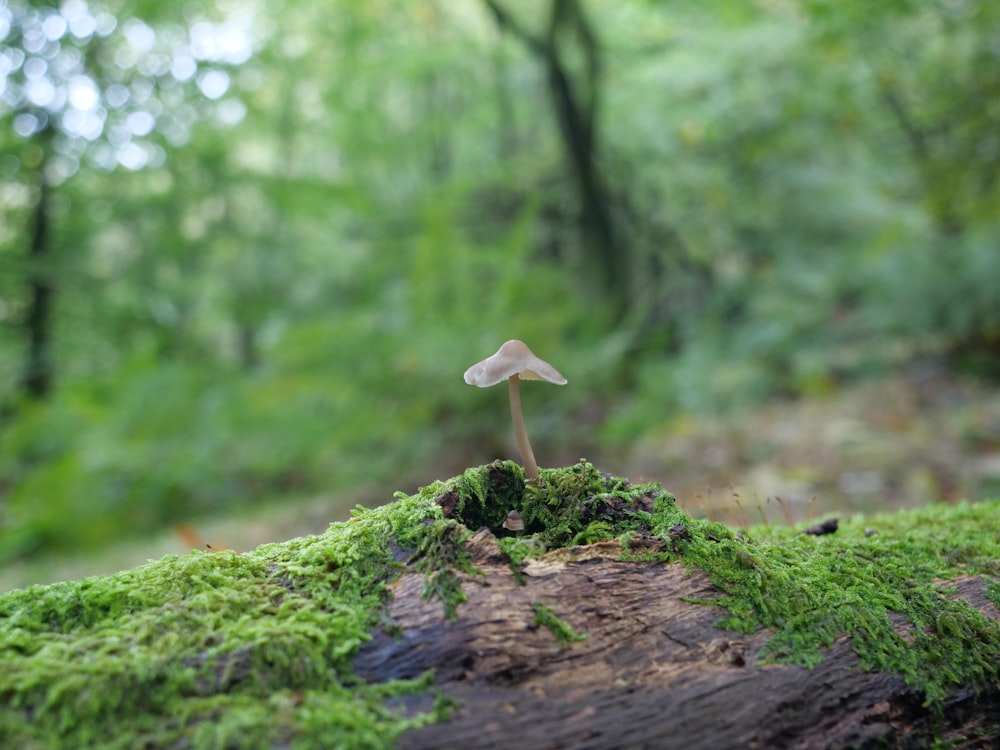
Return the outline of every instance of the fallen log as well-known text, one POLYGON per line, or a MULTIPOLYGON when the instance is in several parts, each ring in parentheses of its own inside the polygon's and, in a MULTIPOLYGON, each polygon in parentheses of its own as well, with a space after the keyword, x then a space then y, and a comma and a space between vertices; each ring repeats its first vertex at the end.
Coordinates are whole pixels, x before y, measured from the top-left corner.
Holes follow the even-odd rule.
POLYGON ((526 483, 520 467, 508 461, 482 466, 331 526, 325 534, 262 547, 252 552, 172 556, 117 574, 0 594, 0 747, 183 748, 670 748, 996 747, 1000 738, 1000 501, 943 506, 842 522, 821 536, 786 527, 741 530, 690 518, 662 488, 603 475, 584 461, 526 483))
MULTIPOLYGON (((927 707, 920 694, 897 675, 862 669, 847 637, 839 637, 814 667, 760 662, 771 632, 764 628, 748 635, 716 627, 725 610, 698 602, 722 596, 706 573, 675 564, 623 562, 617 541, 572 548, 527 564, 520 580, 513 575, 490 532, 479 532, 468 543, 479 574, 462 580, 468 599, 451 622, 438 603, 425 599, 422 575, 404 574, 393 585, 389 613, 401 635, 381 633, 361 649, 354 663, 358 674, 371 681, 416 677, 434 668, 437 686, 457 707, 450 720, 403 734, 400 748, 474 747, 479 748, 787 748, 924 747, 937 740, 968 748, 1000 746, 1000 690, 956 686, 938 708, 927 707), (537 603, 547 607, 581 639, 568 643, 538 621, 537 603)), ((1000 612, 986 596, 984 578, 965 577, 951 581, 955 596, 998 624, 1000 612)))

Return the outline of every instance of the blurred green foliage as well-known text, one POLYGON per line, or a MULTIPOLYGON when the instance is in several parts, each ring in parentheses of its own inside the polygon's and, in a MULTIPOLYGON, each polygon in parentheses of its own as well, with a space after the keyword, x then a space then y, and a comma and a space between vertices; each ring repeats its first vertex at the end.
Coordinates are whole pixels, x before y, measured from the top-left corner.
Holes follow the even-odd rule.
MULTIPOLYGON (((995 377, 1000 340, 1000 186, 1000 7, 985 0, 867 3, 811 0, 579 3, 600 51, 595 158, 628 274, 610 290, 579 231, 583 222, 563 139, 551 113, 552 81, 532 49, 496 23, 485 2, 306 3, 302 0, 182 5, 91 3, 88 12, 118 19, 105 32, 32 40, 18 31, 58 15, 56 6, 0 1, 4 79, 0 115, 0 560, 52 549, 93 548, 123 534, 245 506, 265 496, 310 492, 491 459, 507 449, 506 395, 464 387, 460 373, 510 338, 522 338, 570 378, 569 389, 524 389, 528 420, 542 456, 625 442, 683 412, 717 412, 773 397, 827 394, 845 380, 930 356, 995 377), (46 399, 26 398, 22 387, 32 280, 40 274, 55 288, 48 359, 55 386, 46 399), (100 91, 98 135, 74 131, 65 98, 40 106, 24 64, 41 59, 57 88, 85 76, 100 91), (48 252, 42 262, 27 254, 42 178, 50 185, 48 252)), ((512 0, 501 5, 538 38, 546 27, 549 4, 512 0)), ((579 50, 561 48, 571 82, 588 72, 579 50)))

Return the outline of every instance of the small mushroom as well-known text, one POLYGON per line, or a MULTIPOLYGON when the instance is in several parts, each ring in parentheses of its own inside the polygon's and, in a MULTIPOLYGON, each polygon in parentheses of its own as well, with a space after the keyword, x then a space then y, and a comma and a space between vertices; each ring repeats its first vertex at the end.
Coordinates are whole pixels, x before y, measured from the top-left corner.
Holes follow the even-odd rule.
POLYGON ((538 478, 538 469, 528 437, 521 408, 519 384, 520 379, 531 380, 543 380, 561 386, 568 382, 553 366, 537 357, 523 341, 509 340, 503 344, 495 354, 470 367, 464 374, 465 383, 483 388, 495 385, 504 380, 508 381, 512 419, 516 438, 522 456, 526 478, 538 478))
POLYGON ((502 525, 506 529, 512 531, 522 531, 524 528, 524 523, 522 518, 517 510, 511 510, 508 514, 502 525))

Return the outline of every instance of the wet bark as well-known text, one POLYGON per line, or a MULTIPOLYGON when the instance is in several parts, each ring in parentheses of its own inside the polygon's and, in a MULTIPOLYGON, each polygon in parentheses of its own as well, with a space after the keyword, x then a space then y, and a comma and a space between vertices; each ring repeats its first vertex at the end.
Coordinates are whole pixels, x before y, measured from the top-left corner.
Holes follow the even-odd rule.
MULTIPOLYGON (((847 639, 838 640, 815 668, 759 663, 758 657, 770 634, 764 630, 750 635, 724 631, 714 625, 724 613, 719 607, 692 602, 710 600, 720 594, 705 574, 672 564, 621 562, 618 541, 563 550, 527 564, 520 584, 488 532, 480 532, 470 542, 476 566, 485 574, 464 581, 468 601, 459 607, 457 620, 447 621, 441 603, 423 598, 424 576, 406 571, 394 585, 389 615, 402 630, 379 634, 359 652, 354 668, 369 680, 415 677, 434 667, 438 689, 457 704, 451 721, 405 733, 399 747, 411 749, 453 747, 540 749, 545 748, 782 748, 925 747, 935 739, 954 740, 953 747, 984 748, 1000 744, 1000 691, 978 693, 959 687, 949 697, 942 713, 928 709, 898 675, 862 671, 847 639), (552 630, 534 623, 537 603, 547 606, 585 640, 560 644, 552 630)), ((957 594, 992 619, 1000 620, 1000 614, 985 596, 982 578, 959 579, 957 594)))

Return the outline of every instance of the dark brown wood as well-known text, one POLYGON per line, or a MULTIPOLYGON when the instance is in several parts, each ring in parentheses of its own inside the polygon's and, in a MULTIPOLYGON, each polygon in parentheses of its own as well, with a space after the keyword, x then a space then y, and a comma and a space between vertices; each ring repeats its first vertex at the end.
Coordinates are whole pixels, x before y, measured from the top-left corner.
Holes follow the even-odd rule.
MULTIPOLYGON (((468 601, 459 607, 456 621, 447 620, 441 603, 423 598, 424 576, 406 571, 395 583, 389 612, 402 634, 379 633, 359 653, 354 667, 369 680, 415 677, 434 667, 438 689, 458 705, 451 721, 406 733, 399 744, 404 748, 687 748, 790 748, 925 747, 934 737, 956 739, 955 747, 996 747, 1000 741, 1000 697, 957 690, 949 699, 942 716, 933 714, 898 676, 862 671, 846 639, 836 642, 815 669, 757 662, 770 633, 762 631, 748 636, 714 627, 724 613, 719 607, 690 602, 720 595, 705 574, 675 565, 621 562, 617 541, 563 550, 527 564, 520 585, 488 532, 482 531, 469 542, 482 576, 464 578, 468 601), (561 645, 551 630, 533 624, 535 602, 548 606, 586 640, 561 645)), ((985 597, 981 578, 954 581, 959 596, 998 621, 1000 614, 985 597)))

